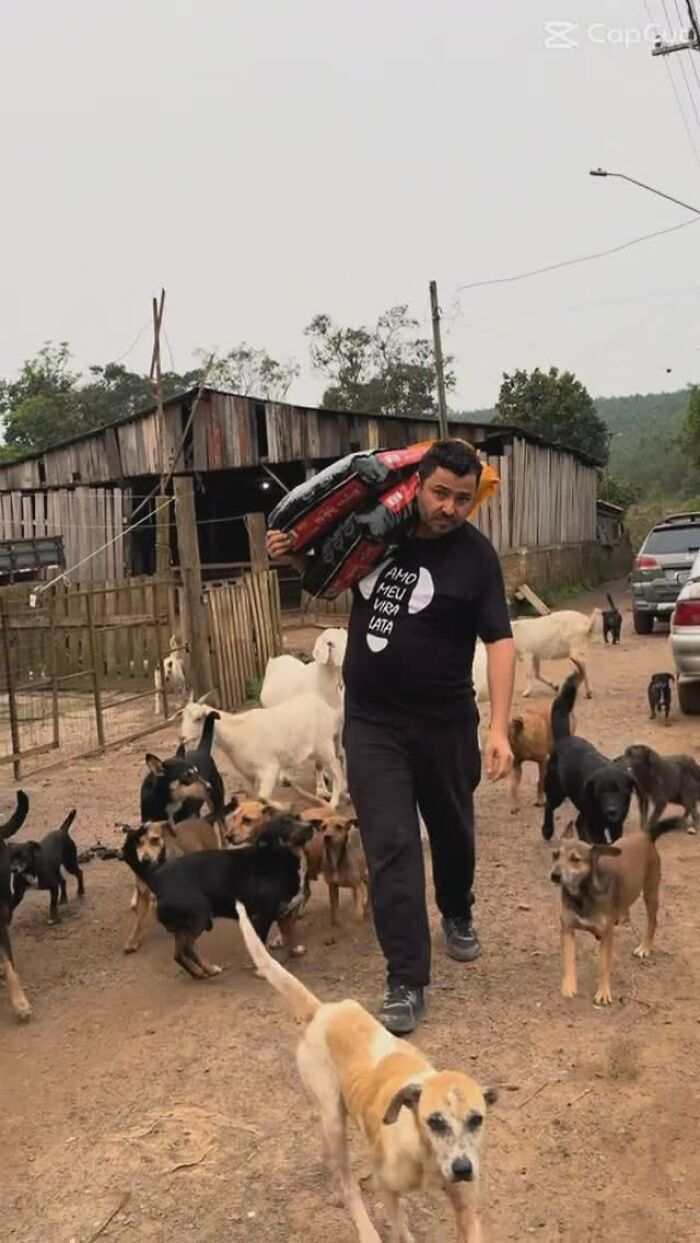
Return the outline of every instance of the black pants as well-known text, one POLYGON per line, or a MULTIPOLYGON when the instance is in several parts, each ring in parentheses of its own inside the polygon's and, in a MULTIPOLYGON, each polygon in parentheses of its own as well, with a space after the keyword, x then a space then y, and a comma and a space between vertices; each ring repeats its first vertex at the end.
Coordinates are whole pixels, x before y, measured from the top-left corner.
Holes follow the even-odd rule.
POLYGON ((461 917, 470 915, 475 865, 473 794, 480 781, 481 767, 476 720, 465 718, 458 722, 397 721, 389 725, 362 720, 348 711, 343 739, 347 757, 349 790, 357 812, 370 875, 370 895, 377 934, 391 980, 413 986, 427 986, 430 976, 430 937, 426 903, 424 866, 417 805, 425 822, 430 841, 437 906, 444 917, 461 917))

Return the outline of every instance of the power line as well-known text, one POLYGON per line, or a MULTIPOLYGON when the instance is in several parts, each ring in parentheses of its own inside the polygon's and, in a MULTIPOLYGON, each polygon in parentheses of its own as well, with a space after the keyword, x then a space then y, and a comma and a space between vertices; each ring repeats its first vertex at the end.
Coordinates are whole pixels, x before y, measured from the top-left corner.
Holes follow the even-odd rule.
MULTIPOLYGON (((700 151, 689 120, 667 57, 663 57, 668 78, 686 133, 695 160, 700 169, 700 151)), ((644 0, 644 5, 651 24, 656 24, 650 7, 649 0, 644 0)), ((668 34, 672 34, 671 27, 664 0, 662 0, 668 34)))
POLYGON ((483 287, 514 283, 540 275, 593 261, 616 254, 646 241, 678 231, 696 223, 700 220, 700 216, 695 216, 689 220, 633 238, 628 241, 602 251, 592 253, 512 275, 466 283, 456 287, 457 293, 483 287))
MULTIPOLYGON (((679 58, 679 63, 694 116, 699 128, 700 128, 700 115, 686 70, 685 60, 682 54, 679 58)), ((700 88, 700 80, 698 77, 698 70, 694 59, 694 55, 691 55, 691 65, 695 78, 696 83, 700 88)), ((674 0, 677 15, 679 24, 679 29, 682 28, 683 20, 680 9, 678 0, 674 0)), ((664 1, 664 12, 666 12, 666 7, 664 1)))

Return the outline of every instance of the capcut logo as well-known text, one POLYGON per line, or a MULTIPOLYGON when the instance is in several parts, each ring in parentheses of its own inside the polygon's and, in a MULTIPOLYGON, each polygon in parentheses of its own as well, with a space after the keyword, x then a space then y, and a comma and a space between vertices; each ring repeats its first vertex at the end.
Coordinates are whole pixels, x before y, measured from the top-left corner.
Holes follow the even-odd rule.
MULTIPOLYGON (((653 45, 663 36, 659 26, 651 24, 641 27, 612 27, 601 21, 592 22, 585 26, 566 20, 551 20, 544 23, 545 41, 545 48, 549 50, 568 50, 580 48, 582 41, 598 45, 608 45, 629 48, 643 44, 653 45)), ((688 40, 688 30, 668 31, 666 38, 672 40, 688 40)))
POLYGON ((545 47, 549 50, 565 50, 579 47, 577 36, 579 28, 578 24, 568 21, 546 21, 545 26, 545 47))

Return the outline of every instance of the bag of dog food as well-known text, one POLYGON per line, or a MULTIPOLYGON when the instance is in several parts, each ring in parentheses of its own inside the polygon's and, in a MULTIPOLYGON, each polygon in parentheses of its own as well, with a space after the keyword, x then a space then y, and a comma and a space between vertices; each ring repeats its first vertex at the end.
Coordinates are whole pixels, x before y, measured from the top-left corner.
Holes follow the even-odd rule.
POLYGON ((268 522, 269 528, 288 532, 294 537, 293 552, 299 552, 307 549, 341 520, 369 500, 380 495, 382 489, 399 482, 412 471, 433 442, 426 441, 401 449, 352 454, 325 468, 312 478, 296 487, 281 500, 271 513, 268 522))
MULTIPOLYGON (((314 596, 332 600, 350 588, 368 573, 387 553, 389 549, 407 537, 415 527, 419 518, 416 500, 419 484, 419 474, 414 471, 409 477, 387 491, 375 505, 366 505, 336 524, 316 547, 302 580, 303 590, 314 596)), ((483 465, 479 485, 469 516, 494 493, 499 483, 497 472, 487 465, 483 465)))

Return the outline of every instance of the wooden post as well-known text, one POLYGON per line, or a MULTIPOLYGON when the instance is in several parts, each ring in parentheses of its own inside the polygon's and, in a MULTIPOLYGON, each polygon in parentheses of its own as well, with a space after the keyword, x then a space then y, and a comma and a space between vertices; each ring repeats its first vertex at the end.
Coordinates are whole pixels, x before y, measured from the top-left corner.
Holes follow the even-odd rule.
POLYGON ((160 340, 166 290, 162 289, 159 302, 154 296, 152 303, 154 341, 151 368, 151 379, 155 381, 157 406, 157 437, 160 479, 160 486, 156 501, 156 574, 161 577, 168 573, 170 563, 169 518, 170 508, 167 504, 165 482, 166 474, 165 451, 165 420, 163 400, 160 340))
POLYGON ((208 613, 203 604, 203 593, 193 483, 190 476, 175 476, 173 482, 176 508, 175 512, 179 557, 183 583, 183 637, 188 650, 190 682, 197 697, 212 689, 212 668, 209 641, 208 613))
POLYGON ((21 767, 20 750, 21 746, 15 689, 15 681, 11 658, 11 646, 4 602, 0 597, 0 627, 6 671, 8 701, 13 759, 13 772, 15 780, 19 780, 21 776, 21 767))
MULTIPOLYGON (((163 655, 163 644, 161 632, 161 624, 159 616, 157 614, 154 618, 154 631, 160 676, 163 713, 164 719, 167 719, 169 714, 163 655)), ((166 632, 166 646, 168 646, 169 640, 166 632)))
POLYGON ((53 734, 53 740, 52 745, 55 750, 60 744, 60 727, 57 638, 55 613, 56 609, 55 598, 52 593, 49 597, 49 617, 51 657, 52 714, 53 734))
POLYGON ((101 672, 99 668, 99 660, 100 654, 98 650, 97 638, 94 623, 92 594, 88 591, 86 595, 86 614, 88 626, 94 702, 98 745, 101 750, 105 750, 105 740, 101 693, 101 672))
POLYGON ((248 535, 251 566, 253 573, 269 569, 269 561, 266 544, 266 516, 262 513, 250 513, 245 516, 245 522, 248 535))
POLYGON ((444 374, 444 362, 442 349, 440 323, 440 313, 438 301, 437 286, 435 281, 431 281, 429 285, 433 328, 433 335, 438 397, 438 408, 441 438, 446 438, 449 434, 448 427, 446 393, 444 374))

